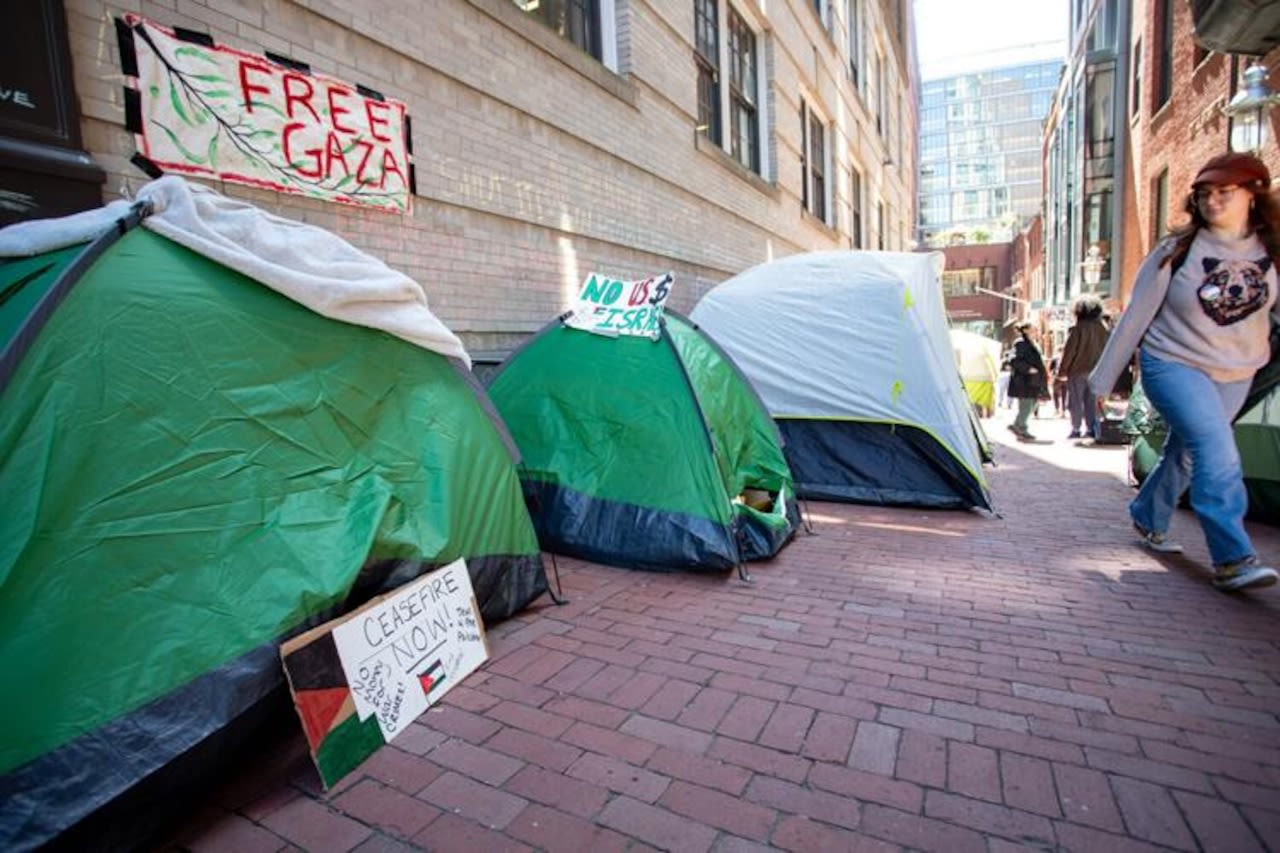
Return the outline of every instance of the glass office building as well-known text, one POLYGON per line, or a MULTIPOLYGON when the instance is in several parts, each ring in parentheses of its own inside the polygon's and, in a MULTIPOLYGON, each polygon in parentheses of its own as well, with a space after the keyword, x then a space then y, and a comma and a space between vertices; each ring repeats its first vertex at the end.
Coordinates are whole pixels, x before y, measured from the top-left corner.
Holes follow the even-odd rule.
POLYGON ((962 238, 969 242, 1006 242, 1042 209, 1042 127, 1059 81, 1064 62, 1054 59, 992 69, 922 82, 920 109, 919 238, 924 245, 939 247, 962 238))

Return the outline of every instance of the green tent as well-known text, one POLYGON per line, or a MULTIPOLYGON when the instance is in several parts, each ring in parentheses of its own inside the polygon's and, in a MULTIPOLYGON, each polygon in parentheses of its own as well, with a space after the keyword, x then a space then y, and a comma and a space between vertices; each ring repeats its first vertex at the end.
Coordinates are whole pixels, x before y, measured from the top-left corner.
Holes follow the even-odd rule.
MULTIPOLYGON (((539 548, 520 492, 513 446, 464 363, 382 331, 329 319, 255 280, 155 232, 140 203, 95 241, 0 260, 0 532, 0 849, 35 847, 180 762, 269 699, 287 708, 279 642, 456 558, 464 557, 486 622, 509 617, 547 589, 539 548)), ((314 252, 318 264, 349 270, 354 249, 321 230, 266 217, 234 239, 241 243, 277 224, 302 246, 319 231, 341 245, 314 252)), ((157 807, 180 787, 168 774, 157 807)), ((384 277, 390 269, 362 255, 384 277)))
POLYGON ((545 549, 612 565, 649 570, 721 570, 775 554, 790 539, 798 519, 792 482, 775 425, 736 366, 698 327, 668 310, 658 339, 635 336, 608 337, 568 327, 555 320, 515 353, 492 380, 489 392, 524 456, 521 477, 538 536, 545 549))
MULTIPOLYGON (((1234 424, 1234 432, 1249 496, 1249 517, 1272 524, 1280 524, 1280 385, 1272 384, 1260 394, 1252 394, 1234 424)), ((1159 413, 1154 410, 1137 384, 1131 396, 1123 427, 1124 431, 1133 436, 1129 453, 1131 479, 1137 486, 1142 483, 1158 461, 1168 430, 1159 413)))

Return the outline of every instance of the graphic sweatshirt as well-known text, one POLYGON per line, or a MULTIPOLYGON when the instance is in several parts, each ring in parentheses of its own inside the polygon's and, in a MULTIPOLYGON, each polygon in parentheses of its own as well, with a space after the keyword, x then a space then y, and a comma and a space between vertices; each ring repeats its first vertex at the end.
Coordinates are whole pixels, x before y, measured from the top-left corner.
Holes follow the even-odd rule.
POLYGON ((1242 239, 1223 239, 1203 228, 1195 237, 1181 266, 1171 279, 1165 301, 1148 328, 1141 347, 1155 357, 1199 368, 1217 382, 1234 382, 1248 379, 1269 360, 1269 313, 1277 300, 1277 275, 1261 241, 1253 233, 1242 239))

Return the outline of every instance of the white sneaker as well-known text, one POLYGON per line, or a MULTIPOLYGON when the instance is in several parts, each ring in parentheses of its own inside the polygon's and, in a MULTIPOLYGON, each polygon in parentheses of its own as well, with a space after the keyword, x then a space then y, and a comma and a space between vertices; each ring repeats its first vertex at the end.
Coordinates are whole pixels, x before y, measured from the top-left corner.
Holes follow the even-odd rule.
POLYGON ((1258 564, 1255 556, 1239 562, 1217 567, 1212 582, 1213 586, 1220 591, 1229 592, 1238 591, 1250 588, 1262 588, 1275 584, 1279 576, 1275 569, 1258 564))
POLYGON ((1168 554, 1181 554, 1184 550, 1182 546, 1168 539, 1166 535, 1147 531, 1135 522, 1134 527, 1139 535, 1143 546, 1154 552, 1168 554))

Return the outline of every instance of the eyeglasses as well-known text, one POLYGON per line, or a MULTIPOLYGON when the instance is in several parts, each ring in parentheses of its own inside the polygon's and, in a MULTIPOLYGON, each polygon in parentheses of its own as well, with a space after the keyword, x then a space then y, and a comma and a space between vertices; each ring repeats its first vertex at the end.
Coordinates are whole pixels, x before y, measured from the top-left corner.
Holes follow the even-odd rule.
POLYGON ((1234 185, 1229 186, 1209 187, 1195 190, 1193 196, 1197 203, 1202 203, 1210 199, 1223 202, 1228 201, 1240 188, 1234 185))

